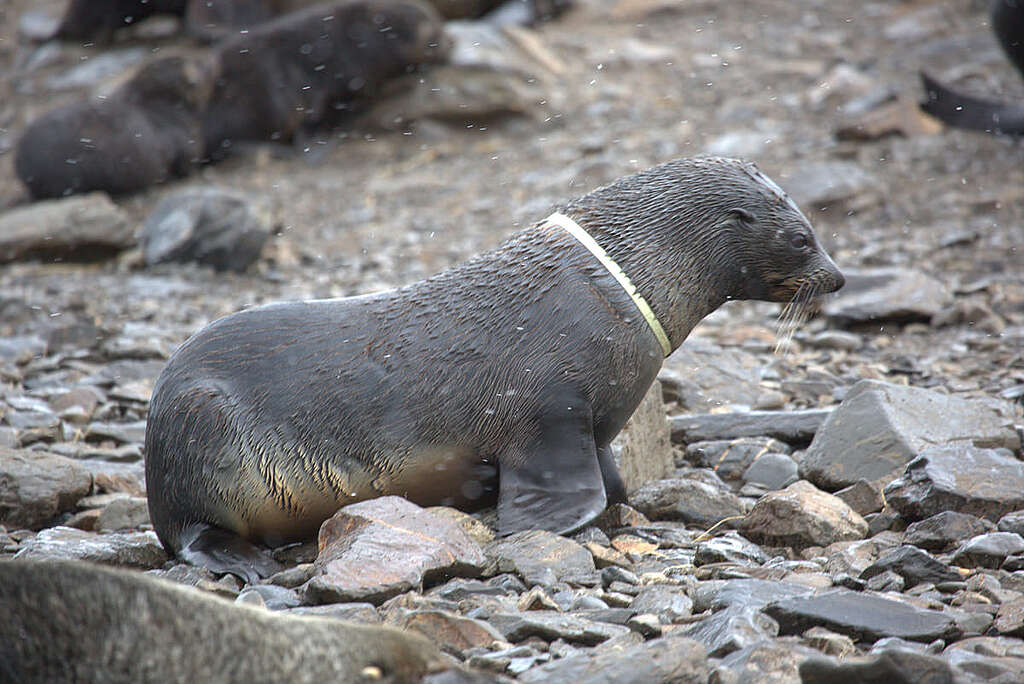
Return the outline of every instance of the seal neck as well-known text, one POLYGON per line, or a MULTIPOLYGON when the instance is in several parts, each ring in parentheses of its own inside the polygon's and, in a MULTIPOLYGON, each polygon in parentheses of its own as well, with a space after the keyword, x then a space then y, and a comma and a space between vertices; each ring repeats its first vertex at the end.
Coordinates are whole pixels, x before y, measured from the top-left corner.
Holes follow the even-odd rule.
POLYGON ((672 347, 666 332, 649 305, 622 269, 591 236, 571 218, 563 214, 555 212, 546 219, 546 223, 560 227, 575 238, 594 255, 623 288, 629 296, 649 326, 660 345, 666 358, 672 351, 672 347))

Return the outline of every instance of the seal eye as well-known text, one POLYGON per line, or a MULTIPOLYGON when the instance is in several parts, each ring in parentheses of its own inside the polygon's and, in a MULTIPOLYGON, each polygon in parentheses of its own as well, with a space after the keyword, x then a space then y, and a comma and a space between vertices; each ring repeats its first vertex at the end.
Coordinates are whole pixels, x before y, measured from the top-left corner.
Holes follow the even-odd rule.
POLYGON ((805 249, 808 245, 808 239, 806 235, 802 233, 798 233, 791 238, 791 244, 794 249, 800 250, 805 249))

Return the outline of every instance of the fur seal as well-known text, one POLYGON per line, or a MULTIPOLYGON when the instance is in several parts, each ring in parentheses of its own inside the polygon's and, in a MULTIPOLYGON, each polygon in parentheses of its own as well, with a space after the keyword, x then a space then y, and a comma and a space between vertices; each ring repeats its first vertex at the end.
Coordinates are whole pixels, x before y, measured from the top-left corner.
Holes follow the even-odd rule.
MULTIPOLYGON (((923 71, 921 77, 927 100, 920 105, 923 111, 953 127, 990 132, 1003 135, 1024 136, 1024 103, 1006 103, 960 93, 944 85, 923 71)), ((994 0, 990 7, 990 17, 993 30, 1004 52, 1024 78, 1024 0, 994 0)))
POLYGON ((832 292, 845 282, 795 203, 751 163, 723 158, 679 159, 622 179, 568 203, 561 214, 520 233, 500 247, 428 279, 398 289, 360 297, 285 303, 258 307, 219 319, 182 345, 159 375, 150 404, 145 446, 147 490, 152 523, 166 549, 186 560, 243 576, 267 565, 258 547, 314 537, 321 522, 346 503, 396 493, 420 504, 479 505, 493 495, 496 475, 500 533, 536 528, 566 533, 583 525, 626 495, 609 447, 652 383, 665 358, 701 319, 732 298, 786 302, 800 294, 832 292))
POLYGON ((11 683, 98 682, 284 682, 300 684, 367 681, 405 683, 446 668, 441 652, 421 636, 389 627, 353 624, 333 619, 279 615, 263 609, 237 605, 202 591, 136 572, 96 566, 81 562, 16 560, 0 562, 0 605, 4 616, 0 623, 0 681, 11 683))
POLYGON ((184 14, 188 0, 72 0, 60 21, 54 37, 66 40, 110 40, 114 32, 156 14, 168 14, 180 16, 184 14))
POLYGON ((371 95, 378 85, 421 64, 443 61, 449 48, 440 17, 432 7, 416 0, 353 0, 320 5, 285 15, 215 46, 220 75, 204 117, 203 129, 207 154, 215 158, 236 140, 289 140, 300 130, 322 123, 334 109, 371 95))
POLYGON ((214 74, 203 59, 174 56, 158 59, 147 64, 105 99, 96 99, 59 108, 45 114, 28 126, 18 142, 15 157, 15 171, 35 198, 49 198, 96 190, 117 194, 132 192, 186 173, 202 158, 200 113, 212 91, 214 74))

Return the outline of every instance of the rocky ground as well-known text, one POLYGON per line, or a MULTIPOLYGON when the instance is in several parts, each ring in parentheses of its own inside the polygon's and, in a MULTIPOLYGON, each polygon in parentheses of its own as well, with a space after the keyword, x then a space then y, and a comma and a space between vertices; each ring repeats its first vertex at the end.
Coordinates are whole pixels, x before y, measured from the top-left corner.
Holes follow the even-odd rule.
POLYGON ((101 196, 31 206, 13 172, 11 150, 24 126, 46 109, 81 97, 153 52, 182 44, 172 24, 153 22, 113 46, 34 45, 24 0, 0 8, 0 207, 0 412, 0 552, 6 558, 76 558, 136 568, 274 611, 322 614, 422 631, 454 659, 478 670, 525 681, 866 681, 880 672, 896 681, 1024 680, 1024 463, 1020 461, 1024 363, 1024 150, 1016 141, 943 129, 916 113, 919 68, 974 92, 1024 98, 1024 86, 990 37, 982 3, 879 2, 855 6, 809 0, 740 3, 593 0, 545 26, 504 34, 497 72, 454 71, 464 89, 441 105, 398 100, 362 121, 293 146, 260 146, 180 181, 112 202, 101 196), (307 547, 280 552, 290 569, 255 587, 168 562, 147 523, 142 446, 149 393, 166 357, 194 331, 220 315, 266 301, 355 294, 411 282, 498 243, 517 228, 543 218, 559 202, 625 174, 674 157, 716 153, 753 159, 795 197, 849 280, 847 288, 798 332, 789 351, 773 355, 778 306, 733 303, 712 315, 666 363, 659 386, 620 443, 631 499, 571 539, 534 531, 495 541, 484 523, 452 511, 423 512, 393 498, 352 506, 338 514, 428 530, 437 545, 381 556, 370 542, 390 527, 366 525, 357 540, 328 534, 322 553, 307 547), (183 189, 212 187, 243 193, 274 227, 258 261, 241 275, 192 264, 146 265, 135 236, 158 202, 183 189), (379 129, 404 109, 434 111, 401 131, 379 129))

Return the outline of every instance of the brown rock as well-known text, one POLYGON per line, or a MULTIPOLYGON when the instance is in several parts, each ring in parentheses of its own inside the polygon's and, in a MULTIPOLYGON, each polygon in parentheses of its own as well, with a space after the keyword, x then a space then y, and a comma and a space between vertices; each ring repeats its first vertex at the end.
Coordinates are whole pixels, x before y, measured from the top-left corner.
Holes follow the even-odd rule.
POLYGON ((405 631, 416 631, 422 634, 444 651, 458 655, 472 648, 490 647, 495 641, 504 641, 504 636, 488 624, 480 620, 464 617, 440 610, 417 610, 404 612, 388 620, 388 623, 405 631))
POLYGON ((365 601, 378 604, 391 597, 419 586, 425 581, 448 576, 478 576, 487 562, 479 545, 457 524, 429 513, 400 497, 388 496, 361 502, 344 507, 322 525, 319 536, 319 554, 314 565, 316 574, 302 587, 306 600, 313 603, 345 601, 365 601))
POLYGON ((762 497, 740 523, 740 527, 745 535, 761 543, 780 546, 826 546, 834 542, 861 539, 868 533, 868 524, 842 500, 818 489, 806 481, 799 481, 781 491, 769 493, 762 497))
POLYGON ((547 531, 533 530, 514 534, 494 542, 486 547, 487 556, 496 562, 499 572, 516 572, 528 586, 550 586, 558 582, 568 582, 584 584, 597 584, 598 580, 593 557, 589 551, 576 542, 547 531))
POLYGON ((493 530, 476 518, 460 510, 443 506, 436 506, 425 509, 429 513, 451 521, 458 525, 473 539, 479 544, 484 545, 494 540, 495 534, 493 530))
POLYGON ((662 398, 661 382, 655 381, 623 430, 612 443, 617 465, 628 493, 632 493, 647 482, 667 478, 675 467, 671 449, 671 431, 662 398))
POLYGON ((78 501, 89 493, 92 486, 92 477, 86 469, 69 459, 55 455, 37 451, 17 450, 0 447, 0 523, 11 528, 27 528, 37 530, 52 522, 57 515, 73 508, 78 501))

